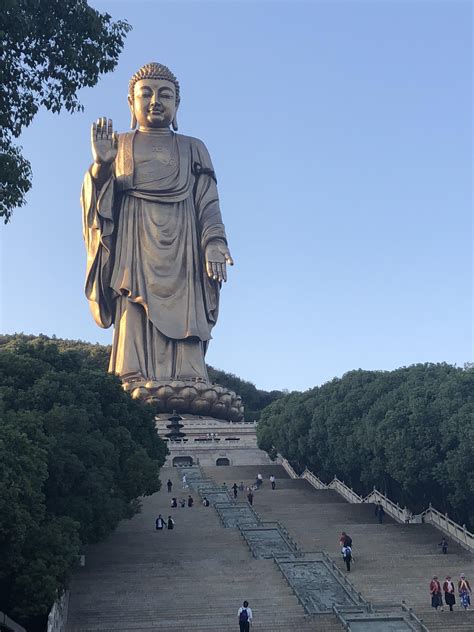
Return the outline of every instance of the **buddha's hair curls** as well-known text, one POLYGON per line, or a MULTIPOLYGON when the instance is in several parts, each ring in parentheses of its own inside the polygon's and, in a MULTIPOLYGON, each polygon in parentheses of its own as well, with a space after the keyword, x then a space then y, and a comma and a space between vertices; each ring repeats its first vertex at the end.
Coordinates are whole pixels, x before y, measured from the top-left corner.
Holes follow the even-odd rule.
POLYGON ((180 99, 180 87, 177 79, 167 66, 156 62, 151 62, 143 66, 134 74, 129 83, 129 95, 132 99, 134 95, 134 88, 137 81, 144 79, 160 79, 170 81, 175 85, 176 93, 176 105, 179 105, 180 99))

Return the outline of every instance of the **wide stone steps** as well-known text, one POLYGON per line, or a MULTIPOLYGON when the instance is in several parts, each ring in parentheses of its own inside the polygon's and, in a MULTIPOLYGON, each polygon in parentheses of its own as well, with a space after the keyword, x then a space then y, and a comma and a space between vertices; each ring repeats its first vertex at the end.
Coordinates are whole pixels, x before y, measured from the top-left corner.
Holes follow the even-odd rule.
POLYGON ((444 632, 448 630, 453 630, 456 632, 473 632, 474 628, 474 614, 470 611, 466 612, 460 610, 449 612, 449 609, 443 612, 439 611, 435 612, 431 607, 430 610, 419 610, 417 613, 430 632, 444 632))
POLYGON ((231 486, 235 481, 238 485, 241 480, 255 481, 257 474, 261 473, 264 479, 268 480, 271 475, 278 477, 282 480, 284 479, 291 480, 286 471, 279 465, 271 465, 247 466, 226 466, 207 468, 202 469, 212 473, 210 475, 216 482, 221 481, 226 481, 231 486))
MULTIPOLYGON (((75 632, 119 632, 147 632, 156 631, 183 632, 191 632, 195 630, 205 630, 211 632, 235 632, 238 628, 237 615, 233 618, 221 619, 215 617, 211 620, 196 614, 193 619, 188 621, 184 620, 180 621, 155 620, 147 624, 128 622, 109 625, 73 627, 75 632)), ((321 617, 316 620, 296 619, 289 619, 283 615, 283 621, 253 622, 252 632, 287 632, 292 629, 301 632, 340 632, 344 629, 335 617, 325 618, 321 617)))
MULTIPOLYGON (((165 484, 160 492, 145 500, 141 514, 121 524, 106 542, 90 547, 86 554, 86 568, 78 569, 72 584, 68 632, 145 632, 155 631, 180 632, 202 629, 214 632, 226 632, 238 629, 237 610, 243 599, 248 599, 254 613, 253 632, 277 632, 294 629, 300 632, 342 632, 342 626, 333 614, 308 617, 273 561, 254 559, 237 529, 224 529, 213 507, 203 508, 197 492, 180 487, 181 472, 174 467, 162 470, 163 484, 170 477, 174 483, 172 495, 167 493, 165 484), (174 516, 174 531, 155 532, 154 521, 158 514, 174 516), (193 508, 170 509, 170 497, 186 498, 190 492, 196 503, 193 508)), ((255 494, 254 508, 263 520, 281 522, 303 551, 327 550, 342 571, 343 567, 338 542, 341 530, 346 530, 354 539, 355 564, 349 577, 355 588, 374 604, 407 602, 432 632, 474 632, 474 614, 460 611, 457 604, 455 612, 435 612, 429 606, 428 584, 432 575, 437 574, 442 580, 448 571, 455 580, 461 571, 473 576, 473 556, 451 541, 447 557, 439 553, 440 532, 428 525, 400 525, 387 518, 381 526, 377 522, 372 504, 349 504, 333 490, 316 490, 305 480, 291 480, 281 466, 218 467, 204 468, 204 474, 219 483, 225 482, 229 491, 233 483, 253 484, 259 471, 264 476, 264 484, 255 494), (268 479, 272 473, 277 479, 277 489, 272 491, 268 479)), ((246 492, 238 493, 238 502, 246 502, 246 492)))
MULTIPOLYGON (((350 504, 333 490, 316 490, 306 481, 289 479, 283 468, 276 475, 276 490, 272 491, 268 479, 259 467, 246 467, 241 476, 237 468, 220 468, 204 469, 205 475, 212 475, 218 483, 226 482, 229 488, 235 480, 246 485, 253 483, 259 470, 264 477, 264 485, 254 493, 254 508, 263 520, 280 521, 289 532, 301 550, 308 551, 326 550, 341 570, 345 569, 340 553, 339 536, 343 529, 353 537, 355 562, 349 577, 356 589, 373 604, 405 601, 426 624, 429 629, 438 632, 474 632, 474 611, 462 612, 457 603, 454 612, 436 612, 431 608, 428 588, 431 577, 436 574, 442 581, 448 573, 455 581, 463 571, 474 580, 474 556, 453 541, 449 541, 448 555, 441 555, 439 545, 442 533, 429 524, 402 525, 385 516, 383 525, 378 524, 372 504, 350 504)), ((244 500, 245 495, 239 492, 238 501, 244 500)))
POLYGON ((170 477, 174 484, 172 494, 167 493, 165 484, 160 492, 144 500, 142 512, 131 520, 123 522, 107 541, 90 547, 86 552, 86 567, 77 570, 72 583, 67 632, 98 632, 155 631, 180 632, 202 629, 217 632, 225 632, 238 629, 237 610, 244 599, 248 599, 254 613, 253 632, 266 632, 295 629, 301 632, 341 632, 342 626, 333 615, 315 621, 307 615, 273 561, 254 559, 237 530, 224 528, 213 507, 203 508, 198 494, 190 489, 182 489, 180 482, 181 472, 175 468, 162 469, 163 484, 170 477), (176 523, 173 531, 156 531, 153 524, 159 512, 165 519, 171 514, 176 523), (170 509, 170 497, 187 498, 189 493, 194 497, 195 507, 170 509))

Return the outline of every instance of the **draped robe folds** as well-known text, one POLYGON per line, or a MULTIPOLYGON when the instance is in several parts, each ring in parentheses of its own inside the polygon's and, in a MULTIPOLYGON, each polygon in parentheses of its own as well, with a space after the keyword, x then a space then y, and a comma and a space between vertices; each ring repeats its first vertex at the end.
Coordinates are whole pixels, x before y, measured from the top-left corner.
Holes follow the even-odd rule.
POLYGON ((87 254, 87 266, 85 290, 94 319, 99 326, 106 328, 115 325, 109 370, 128 380, 208 379, 204 358, 211 331, 217 319, 220 284, 207 276, 204 258, 205 246, 217 239, 227 243, 212 165, 207 149, 199 139, 166 132, 171 135, 175 159, 167 161, 154 159, 135 165, 133 146, 136 132, 119 135, 118 151, 113 173, 99 191, 89 171, 85 177, 82 192, 83 225, 87 254))

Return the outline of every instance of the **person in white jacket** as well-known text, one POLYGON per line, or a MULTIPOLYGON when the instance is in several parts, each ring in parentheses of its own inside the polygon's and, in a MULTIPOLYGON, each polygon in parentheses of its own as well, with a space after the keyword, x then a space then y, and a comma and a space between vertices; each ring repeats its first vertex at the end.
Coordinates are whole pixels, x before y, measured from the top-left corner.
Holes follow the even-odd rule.
POLYGON ((243 604, 244 605, 240 607, 238 611, 238 618, 239 622, 240 632, 249 632, 250 626, 252 622, 253 618, 252 610, 249 606, 248 601, 244 600, 243 604))

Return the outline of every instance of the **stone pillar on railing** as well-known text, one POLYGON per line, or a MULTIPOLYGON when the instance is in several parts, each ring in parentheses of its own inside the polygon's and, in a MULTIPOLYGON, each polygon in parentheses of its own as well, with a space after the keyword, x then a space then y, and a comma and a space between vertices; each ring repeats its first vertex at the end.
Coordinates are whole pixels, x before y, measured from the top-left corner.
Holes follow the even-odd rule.
POLYGON ((69 599, 69 592, 65 591, 57 600, 54 604, 48 616, 47 632, 64 632, 67 622, 69 599))

